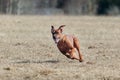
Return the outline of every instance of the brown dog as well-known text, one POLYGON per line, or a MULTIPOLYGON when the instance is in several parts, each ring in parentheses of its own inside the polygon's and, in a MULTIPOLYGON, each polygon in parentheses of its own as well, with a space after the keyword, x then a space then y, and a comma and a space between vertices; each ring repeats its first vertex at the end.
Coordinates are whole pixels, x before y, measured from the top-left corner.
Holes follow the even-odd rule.
POLYGON ((82 56, 80 52, 80 48, 78 39, 75 37, 76 36, 62 34, 63 30, 63 27, 66 25, 63 25, 61 26, 57 29, 54 28, 54 26, 51 26, 51 31, 53 39, 57 45, 57 46, 61 53, 65 55, 67 57, 71 59, 75 59, 80 61, 81 63, 83 61, 82 56), (76 49, 78 52, 79 56, 77 55, 76 54, 76 49))

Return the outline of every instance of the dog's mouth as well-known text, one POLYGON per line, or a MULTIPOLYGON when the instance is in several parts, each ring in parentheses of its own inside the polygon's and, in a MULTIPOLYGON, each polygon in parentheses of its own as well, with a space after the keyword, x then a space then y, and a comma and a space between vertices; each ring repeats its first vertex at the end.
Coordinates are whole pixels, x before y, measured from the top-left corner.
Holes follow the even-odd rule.
POLYGON ((59 38, 55 39, 54 40, 56 44, 61 40, 59 38))

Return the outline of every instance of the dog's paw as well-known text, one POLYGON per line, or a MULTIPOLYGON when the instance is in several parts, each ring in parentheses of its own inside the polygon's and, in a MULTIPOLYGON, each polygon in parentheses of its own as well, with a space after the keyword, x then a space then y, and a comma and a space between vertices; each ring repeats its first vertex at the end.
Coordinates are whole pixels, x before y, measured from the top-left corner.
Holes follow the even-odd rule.
POLYGON ((83 62, 82 58, 81 60, 80 58, 79 62, 83 62))

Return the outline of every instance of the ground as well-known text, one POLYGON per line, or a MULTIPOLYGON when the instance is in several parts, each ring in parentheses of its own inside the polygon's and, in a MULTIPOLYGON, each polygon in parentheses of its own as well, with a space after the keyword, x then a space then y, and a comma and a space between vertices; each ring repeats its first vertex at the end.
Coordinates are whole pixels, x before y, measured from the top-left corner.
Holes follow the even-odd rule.
POLYGON ((0 15, 0 80, 120 80, 120 26, 120 17, 112 17, 114 16, 109 17, 101 16, 97 17, 93 16, 28 16, 30 15, 22 16, 4 15, 0 15), (67 26, 63 30, 64 34, 73 34, 78 37, 78 38, 80 42, 80 49, 82 53, 84 60, 85 61, 81 63, 78 61, 74 60, 70 60, 60 53, 56 46, 56 45, 52 39, 51 32, 51 25, 54 25, 56 28, 63 24, 67 26))

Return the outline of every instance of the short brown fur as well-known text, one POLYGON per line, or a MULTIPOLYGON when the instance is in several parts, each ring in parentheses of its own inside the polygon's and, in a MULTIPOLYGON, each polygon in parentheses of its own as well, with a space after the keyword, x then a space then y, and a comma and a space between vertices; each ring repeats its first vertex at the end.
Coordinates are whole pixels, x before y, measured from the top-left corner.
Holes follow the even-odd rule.
POLYGON ((57 45, 58 48, 62 54, 71 59, 75 59, 80 61, 81 63, 83 61, 82 56, 80 51, 80 47, 78 38, 72 35, 66 35, 62 33, 63 29, 63 27, 66 25, 63 25, 58 28, 59 29, 54 29, 54 26, 51 26, 51 32, 54 40, 57 45), (76 54, 75 56, 76 53, 76 49, 79 55, 79 58, 76 54))

